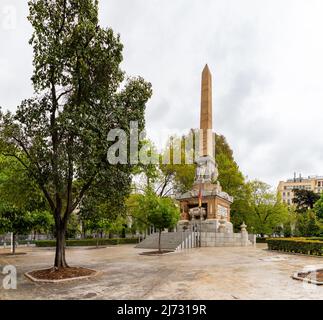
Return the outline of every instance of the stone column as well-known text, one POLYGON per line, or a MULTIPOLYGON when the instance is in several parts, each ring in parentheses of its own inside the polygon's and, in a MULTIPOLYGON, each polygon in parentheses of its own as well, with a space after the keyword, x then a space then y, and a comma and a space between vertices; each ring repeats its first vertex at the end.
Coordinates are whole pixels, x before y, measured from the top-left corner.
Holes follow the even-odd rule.
POLYGON ((247 246, 248 244, 248 233, 246 227, 247 229, 247 225, 243 222, 244 223, 240 226, 241 230, 241 245, 243 246, 247 246))
POLYGON ((207 64, 202 73, 201 96, 201 103, 200 126, 200 132, 202 136, 200 140, 200 157, 207 156, 213 156, 213 144, 212 121, 212 76, 207 64))

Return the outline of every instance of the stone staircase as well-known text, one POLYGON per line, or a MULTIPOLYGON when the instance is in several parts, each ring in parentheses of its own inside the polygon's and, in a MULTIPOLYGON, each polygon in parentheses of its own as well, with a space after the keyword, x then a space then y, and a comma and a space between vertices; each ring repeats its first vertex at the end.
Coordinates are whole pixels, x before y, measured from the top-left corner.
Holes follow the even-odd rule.
MULTIPOLYGON (((196 241, 194 241, 194 235, 197 233, 189 232, 163 232, 161 235, 161 249, 166 250, 174 250, 172 251, 180 250, 186 248, 191 248, 196 246, 196 241)), ((153 233, 137 245, 136 244, 136 248, 149 249, 158 249, 158 245, 159 235, 158 233, 153 233)))

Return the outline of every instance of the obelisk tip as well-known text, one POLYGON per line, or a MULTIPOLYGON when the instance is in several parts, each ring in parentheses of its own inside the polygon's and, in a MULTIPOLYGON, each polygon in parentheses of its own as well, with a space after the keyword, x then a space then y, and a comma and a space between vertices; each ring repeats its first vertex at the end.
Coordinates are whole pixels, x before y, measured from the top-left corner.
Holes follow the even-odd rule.
POLYGON ((207 72, 210 73, 210 68, 209 70, 208 64, 206 64, 203 70, 203 73, 207 72))

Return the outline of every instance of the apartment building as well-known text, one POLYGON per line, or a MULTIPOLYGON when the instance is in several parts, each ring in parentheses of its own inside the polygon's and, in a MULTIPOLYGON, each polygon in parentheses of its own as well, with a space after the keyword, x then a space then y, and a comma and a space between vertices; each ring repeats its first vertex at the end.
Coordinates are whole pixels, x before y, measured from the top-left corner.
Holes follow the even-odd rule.
POLYGON ((305 190, 309 190, 320 194, 323 192, 323 176, 313 176, 303 177, 300 174, 297 178, 295 173, 294 178, 286 180, 287 181, 280 181, 277 189, 280 194, 281 194, 282 200, 284 203, 291 204, 294 197, 294 193, 293 190, 296 189, 301 190, 301 189, 305 190))

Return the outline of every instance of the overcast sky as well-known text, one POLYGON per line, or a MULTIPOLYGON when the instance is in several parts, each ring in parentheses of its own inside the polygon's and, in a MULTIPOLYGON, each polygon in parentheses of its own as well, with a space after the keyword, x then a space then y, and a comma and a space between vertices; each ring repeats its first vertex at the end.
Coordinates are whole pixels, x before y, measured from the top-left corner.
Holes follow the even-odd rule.
MULTIPOLYGON (((235 157, 243 173, 251 179, 258 178, 274 186, 281 180, 292 176, 294 171, 306 175, 323 174, 323 143, 322 138, 323 116, 323 1, 319 0, 157 0, 100 0, 100 15, 101 25, 111 27, 120 34, 124 47, 124 61, 122 67, 130 75, 140 75, 153 84, 154 95, 148 106, 146 115, 148 134, 159 146, 172 133, 186 132, 199 126, 200 90, 200 78, 203 67, 207 62, 213 75, 213 125, 216 132, 225 135, 234 152, 235 157)), ((30 79, 32 71, 32 52, 28 42, 32 31, 27 20, 27 0, 0 0, 0 106, 14 110, 21 100, 33 94, 30 79)))

